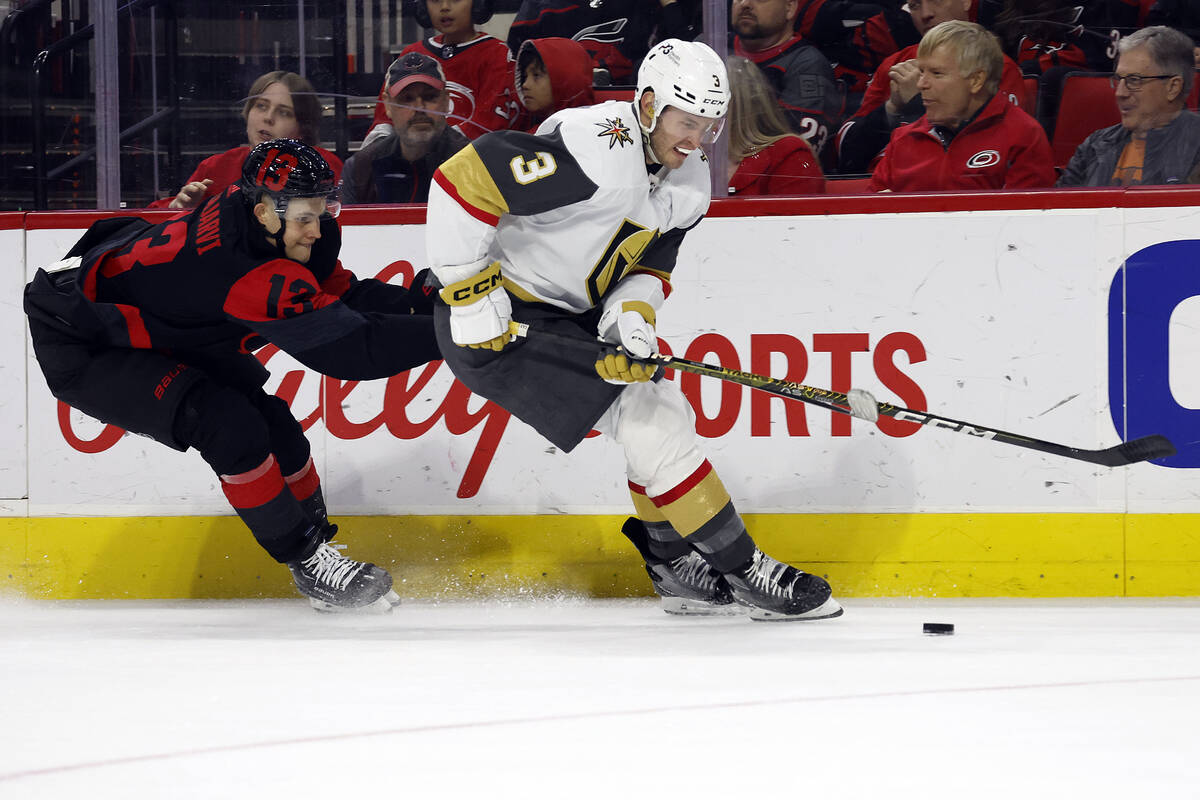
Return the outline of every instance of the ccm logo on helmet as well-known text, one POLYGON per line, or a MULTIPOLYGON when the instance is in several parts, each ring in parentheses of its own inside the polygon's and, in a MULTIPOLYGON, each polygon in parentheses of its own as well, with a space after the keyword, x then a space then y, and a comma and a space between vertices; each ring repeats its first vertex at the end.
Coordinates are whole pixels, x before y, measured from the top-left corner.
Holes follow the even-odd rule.
POLYGON ((998 163, 1000 159, 1000 154, 995 150, 984 150, 973 155, 966 161, 966 166, 970 168, 982 168, 991 166, 998 163))

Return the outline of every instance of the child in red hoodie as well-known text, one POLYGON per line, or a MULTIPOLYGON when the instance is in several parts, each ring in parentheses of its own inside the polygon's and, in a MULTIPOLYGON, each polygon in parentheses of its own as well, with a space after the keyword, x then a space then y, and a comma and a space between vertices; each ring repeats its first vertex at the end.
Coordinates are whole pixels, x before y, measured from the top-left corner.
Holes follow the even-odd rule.
POLYGON ((515 89, 522 106, 522 113, 512 128, 533 131, 550 115, 565 108, 593 105, 596 101, 593 89, 593 64, 587 50, 577 41, 559 36, 526 40, 521 46, 516 60, 515 77, 515 89))

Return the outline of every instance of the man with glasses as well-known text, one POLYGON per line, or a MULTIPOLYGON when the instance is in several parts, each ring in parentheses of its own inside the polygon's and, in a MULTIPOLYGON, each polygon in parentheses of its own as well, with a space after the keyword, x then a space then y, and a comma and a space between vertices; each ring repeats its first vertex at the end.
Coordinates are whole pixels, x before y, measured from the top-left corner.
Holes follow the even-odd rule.
POLYGON ((1152 185, 1200 182, 1200 117, 1184 109, 1194 78, 1194 46, 1191 38, 1176 30, 1161 25, 1140 29, 1119 41, 1117 69, 1111 79, 1121 119, 1119 124, 1093 132, 1076 150, 1058 182, 1059 186, 1152 185))
POLYGON ((700 146, 715 136, 731 99, 724 62, 704 43, 667 39, 653 47, 640 66, 635 100, 568 109, 550 116, 534 134, 500 130, 480 137, 438 168, 430 194, 426 241, 431 270, 441 288, 434 318, 445 361, 464 384, 529 424, 561 451, 571 452, 593 428, 622 447, 634 513, 621 530, 639 550, 666 612, 685 614, 728 613, 742 608, 754 619, 824 619, 843 613, 825 580, 766 556, 752 539, 718 475, 699 448, 694 412, 675 382, 663 380, 657 366, 640 361, 658 352, 655 318, 671 291, 671 278, 685 233, 702 220, 710 201, 709 164, 700 146), (512 321, 531 325, 530 337, 509 341, 512 321))
POLYGON ((359 280, 339 264, 340 234, 333 170, 314 148, 296 140, 280 139, 257 144, 244 161, 241 181, 182 216, 155 225, 136 217, 114 217, 95 223, 58 264, 38 271, 24 293, 34 352, 53 396, 93 417, 182 451, 194 447, 217 474, 226 498, 268 555, 289 567, 297 587, 318 610, 389 610, 397 601, 389 574, 375 565, 349 559, 327 544, 333 534, 307 439, 285 401, 262 390, 270 373, 250 350, 271 342, 314 371, 345 380, 365 380, 390 376, 439 357, 425 295, 372 280, 359 280))

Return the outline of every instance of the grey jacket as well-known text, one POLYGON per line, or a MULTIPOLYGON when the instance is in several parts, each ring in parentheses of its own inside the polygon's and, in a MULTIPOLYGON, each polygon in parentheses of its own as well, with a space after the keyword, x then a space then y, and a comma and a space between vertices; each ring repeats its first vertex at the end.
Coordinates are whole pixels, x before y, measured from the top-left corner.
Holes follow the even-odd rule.
MULTIPOLYGON (((1175 120, 1161 128, 1151 130, 1147 135, 1145 157, 1140 185, 1174 184, 1195 182, 1199 179, 1192 173, 1200 163, 1200 116, 1185 109, 1175 120)), ((1129 131, 1118 124, 1094 132, 1079 146, 1058 181, 1056 186, 1101 186, 1116 185, 1113 174, 1124 148, 1131 138, 1129 131)))

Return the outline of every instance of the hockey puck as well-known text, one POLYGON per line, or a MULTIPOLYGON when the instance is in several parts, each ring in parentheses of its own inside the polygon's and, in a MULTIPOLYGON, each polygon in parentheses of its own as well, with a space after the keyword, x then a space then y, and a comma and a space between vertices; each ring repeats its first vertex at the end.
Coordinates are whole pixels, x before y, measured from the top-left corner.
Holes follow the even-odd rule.
POLYGON ((954 633, 954 625, 949 623, 936 623, 928 622, 923 624, 923 633, 929 635, 950 635, 954 633))

